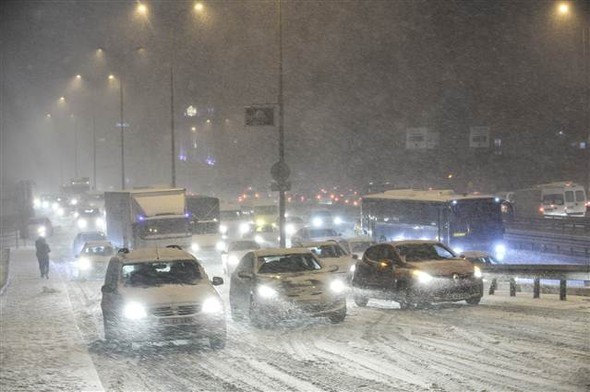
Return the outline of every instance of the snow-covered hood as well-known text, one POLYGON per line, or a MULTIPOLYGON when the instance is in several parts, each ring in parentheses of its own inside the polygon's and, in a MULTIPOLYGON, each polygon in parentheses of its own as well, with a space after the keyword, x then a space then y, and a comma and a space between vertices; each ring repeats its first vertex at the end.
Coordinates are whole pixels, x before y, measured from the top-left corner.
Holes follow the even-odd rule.
POLYGON ((438 260, 414 262, 407 262, 408 265, 412 267, 428 273, 433 276, 451 276, 454 274, 459 274, 464 275, 473 273, 474 268, 472 263, 463 259, 450 259, 446 260, 438 260))
POLYGON ((277 290, 281 296, 298 297, 301 299, 312 299, 318 296, 329 292, 329 285, 333 276, 326 272, 307 272, 305 273, 299 273, 258 275, 259 284, 267 285, 277 290))
POLYGON ((197 303, 201 303, 206 299, 212 296, 219 298, 217 291, 212 287, 208 281, 204 280, 196 285, 183 284, 168 284, 152 287, 121 287, 119 291, 125 301, 136 301, 148 307, 154 306, 176 304, 197 303))
POLYGON ((337 266, 340 272, 343 271, 348 271, 352 265, 357 261, 351 257, 353 256, 347 255, 348 256, 332 257, 328 257, 320 258, 320 262, 324 268, 328 268, 332 266, 337 266))

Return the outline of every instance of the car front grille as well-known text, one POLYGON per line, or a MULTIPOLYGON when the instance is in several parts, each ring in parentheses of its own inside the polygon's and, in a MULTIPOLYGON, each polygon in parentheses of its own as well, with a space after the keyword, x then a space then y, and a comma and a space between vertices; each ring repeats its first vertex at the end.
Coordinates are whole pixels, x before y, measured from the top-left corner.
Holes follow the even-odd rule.
POLYGON ((151 313, 157 317, 161 317, 181 315, 192 315, 198 313, 200 310, 200 304, 189 304, 191 305, 169 306, 152 308, 151 313))

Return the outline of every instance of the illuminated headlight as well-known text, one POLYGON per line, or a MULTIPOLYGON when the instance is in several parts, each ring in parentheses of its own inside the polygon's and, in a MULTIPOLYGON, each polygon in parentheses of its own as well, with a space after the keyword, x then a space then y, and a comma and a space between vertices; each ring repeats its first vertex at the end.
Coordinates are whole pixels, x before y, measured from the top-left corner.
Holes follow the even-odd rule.
POLYGON ((335 217, 333 221, 334 224, 337 225, 341 225, 343 223, 343 219, 340 217, 335 217))
POLYGON ((74 211, 74 218, 78 218, 80 214, 78 214, 80 213, 76 211, 75 213, 74 211))
POLYGON ((259 235, 256 235, 254 239, 258 244, 262 244, 264 241, 263 237, 259 235))
POLYGON ((422 271, 417 270, 413 270, 415 271, 412 271, 413 276, 417 279, 419 283, 423 284, 427 284, 431 282, 434 278, 429 274, 422 271))
POLYGON ((257 292, 260 297, 268 299, 276 297, 278 293, 277 292, 276 290, 268 286, 263 285, 258 287, 257 292))
POLYGON ((245 234, 249 232, 250 232, 250 225, 251 224, 243 222, 245 223, 240 224, 240 230, 241 234, 245 234))
POLYGON ((237 265, 239 261, 238 257, 234 255, 232 255, 228 257, 227 262, 228 264, 233 265, 237 265))
POLYGON ((354 273, 356 269, 356 264, 355 264, 351 265, 351 266, 349 270, 351 273, 354 273))
POLYGON ((51 206, 52 210, 55 210, 53 211, 57 210, 58 207, 59 209, 59 204, 57 202, 53 202, 51 206))
POLYGON ((37 228, 37 233, 41 236, 45 237, 46 233, 46 231, 47 231, 45 226, 41 226, 37 228))
POLYGON ((225 225, 220 225, 219 228, 219 232, 222 234, 226 234, 228 231, 228 227, 225 225))
POLYGON ((96 218, 96 219, 95 223, 97 227, 102 228, 104 227, 105 223, 103 219, 101 218, 96 218))
POLYGON ((476 266, 474 266, 474 277, 478 278, 482 278, 482 273, 480 268, 476 266))
POLYGON ((285 231, 287 235, 292 235, 296 232, 295 227, 293 224, 287 224, 285 227, 285 231))
POLYGON ((144 306, 139 303, 135 302, 130 302, 124 307, 123 312, 124 317, 132 320, 136 320, 144 318, 147 316, 146 310, 144 306))
POLYGON ((87 257, 83 257, 79 259, 77 265, 78 263, 78 268, 81 270, 87 270, 91 268, 91 263, 90 259, 86 258, 87 257))
POLYGON ((60 207, 59 207, 56 212, 59 217, 60 215, 60 217, 64 215, 65 213, 64 209, 60 207))
POLYGON ((50 205, 48 201, 43 201, 41 204, 42 208, 47 209, 48 209, 50 205))
POLYGON ((222 241, 218 241, 216 244, 216 249, 219 251, 221 251, 225 249, 226 247, 225 243, 222 241))
POLYGON ((38 208, 41 207, 41 200, 39 198, 35 198, 33 202, 34 208, 38 208))
POLYGON ((202 305, 202 312, 210 314, 215 313, 221 313, 223 310, 223 306, 220 300, 214 297, 210 297, 205 300, 202 305))
POLYGON ((194 252, 198 252, 200 250, 200 246, 196 243, 192 242, 194 243, 191 243, 191 250, 194 252))
POLYGON ((82 218, 80 219, 78 219, 77 224, 78 228, 81 229, 85 229, 87 227, 88 223, 86 219, 82 218))
POLYGON ((323 221, 322 218, 316 217, 312 219, 312 225, 315 227, 321 227, 323 225, 323 221))
POLYGON ((256 225, 260 227, 264 226, 266 225, 266 221, 263 219, 257 219, 256 221, 256 225))
POLYGON ((70 200, 70 205, 74 206, 78 204, 78 200, 74 198, 70 200))
POLYGON ((494 254, 497 260, 499 261, 503 261, 505 257, 506 253, 506 248, 504 244, 497 244, 494 248, 494 254))
POLYGON ((330 290, 335 293, 338 294, 344 292, 346 289, 346 285, 340 280, 335 280, 330 283, 330 290))

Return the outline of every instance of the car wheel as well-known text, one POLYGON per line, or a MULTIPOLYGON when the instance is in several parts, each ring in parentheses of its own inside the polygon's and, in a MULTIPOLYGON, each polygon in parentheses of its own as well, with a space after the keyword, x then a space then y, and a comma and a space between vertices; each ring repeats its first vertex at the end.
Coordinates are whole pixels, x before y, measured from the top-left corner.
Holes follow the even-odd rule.
POLYGON ((255 298, 250 299, 249 314, 250 323, 254 326, 258 328, 265 328, 267 324, 265 320, 264 319, 258 304, 255 298))
POLYGON ((478 305, 480 302, 482 297, 480 296, 478 297, 473 297, 466 300, 467 304, 472 305, 478 305))
POLYGON ((369 298, 366 296, 356 293, 353 295, 353 299, 356 305, 360 307, 364 307, 368 304, 369 298))
POLYGON ((117 331, 117 327, 114 321, 110 320, 105 317, 103 318, 104 328, 105 340, 109 342, 113 342, 114 341, 119 340, 119 335, 117 331))
POLYGON ((329 315, 328 317, 331 323, 335 324, 343 322, 346 316, 347 312, 346 306, 344 305, 340 310, 329 315))
POLYGON ((230 304, 231 316, 233 321, 241 321, 244 319, 244 315, 238 308, 238 307, 233 304, 232 303, 230 299, 230 304))
POLYGON ((214 350, 219 350, 224 348, 226 344, 226 336, 224 335, 217 335, 209 337, 210 347, 214 350))

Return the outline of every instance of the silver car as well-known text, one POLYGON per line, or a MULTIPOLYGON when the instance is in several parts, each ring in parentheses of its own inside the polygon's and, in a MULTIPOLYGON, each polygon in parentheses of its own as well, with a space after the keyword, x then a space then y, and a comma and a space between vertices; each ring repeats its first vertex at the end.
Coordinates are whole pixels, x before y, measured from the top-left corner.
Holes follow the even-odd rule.
POLYGON ((208 338, 211 347, 215 349, 224 348, 226 340, 226 324, 223 303, 217 291, 213 286, 223 284, 223 279, 215 276, 211 282, 199 262, 191 254, 176 248, 146 248, 130 251, 122 250, 110 260, 106 273, 101 302, 106 340, 133 341, 158 341, 178 339, 195 339, 208 338))
POLYGON ((230 291, 230 303, 232 316, 236 321, 247 317, 254 326, 264 326, 281 319, 302 317, 303 316, 328 317, 332 323, 341 323, 346 317, 346 284, 343 279, 332 273, 336 268, 324 268, 321 263, 311 251, 305 248, 275 248, 249 252, 243 257, 231 276, 230 291))

